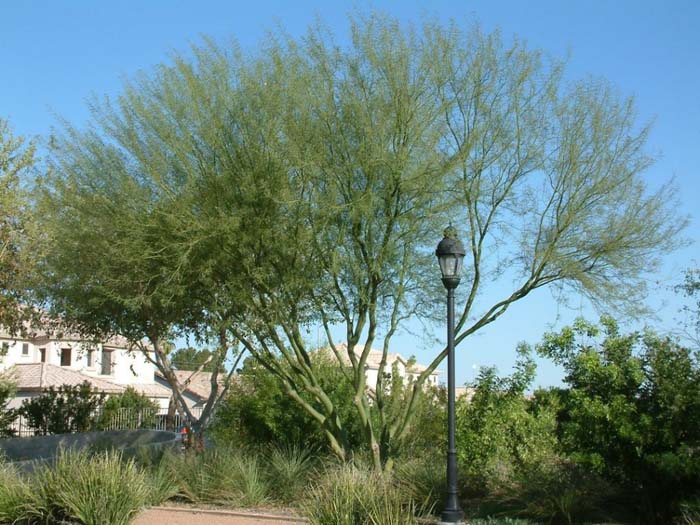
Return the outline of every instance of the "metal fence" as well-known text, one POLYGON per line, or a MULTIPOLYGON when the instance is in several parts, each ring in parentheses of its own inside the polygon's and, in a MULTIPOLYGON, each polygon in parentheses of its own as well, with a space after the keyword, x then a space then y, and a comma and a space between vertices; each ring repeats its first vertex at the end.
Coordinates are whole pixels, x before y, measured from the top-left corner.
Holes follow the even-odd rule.
MULTIPOLYGON (((177 413, 172 417, 172 421, 168 425, 168 418, 167 409, 142 409, 122 408, 105 411, 101 408, 92 414, 91 421, 91 430, 102 431, 136 429, 165 430, 171 429, 178 430, 185 424, 185 420, 177 413)), ((30 437, 41 433, 31 426, 26 419, 20 414, 10 427, 15 437, 30 437)), ((190 408, 193 417, 200 418, 202 411, 202 407, 190 408)))

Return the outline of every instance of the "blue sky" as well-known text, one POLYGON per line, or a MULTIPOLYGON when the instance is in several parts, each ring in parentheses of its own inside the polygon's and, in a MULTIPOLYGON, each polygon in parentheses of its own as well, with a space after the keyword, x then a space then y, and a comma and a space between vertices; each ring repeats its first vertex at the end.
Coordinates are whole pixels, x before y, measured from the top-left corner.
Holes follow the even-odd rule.
MULTIPOLYGON (((293 35, 301 35, 318 16, 342 39, 347 32, 347 14, 375 9, 417 24, 425 15, 444 21, 453 18, 462 25, 478 20, 486 31, 500 29, 506 40, 516 36, 558 58, 569 56, 568 77, 574 79, 589 76, 607 78, 624 95, 635 95, 640 122, 655 121, 647 148, 660 160, 644 175, 653 189, 673 176, 681 194, 682 212, 692 216, 686 235, 690 240, 698 240, 697 205, 700 200, 700 61, 700 2, 693 0, 652 1, 642 0, 534 1, 462 0, 346 2, 260 0, 251 2, 201 0, 197 2, 170 1, 0 1, 0 116, 10 119, 16 133, 28 136, 45 136, 61 116, 79 125, 87 119, 86 99, 91 95, 116 95, 123 79, 168 59, 169 53, 200 41, 203 34, 224 40, 233 37, 246 49, 253 49, 280 25, 293 35)), ((513 365, 517 341, 537 342, 545 330, 559 327, 580 313, 593 315, 589 305, 573 297, 568 308, 558 306, 544 289, 513 308, 497 323, 459 348, 457 358, 457 382, 470 380, 479 366, 494 364, 504 373, 513 365)), ((667 289, 680 279, 680 271, 700 259, 700 248, 694 243, 668 257, 648 300, 659 316, 650 324, 671 331, 680 301, 667 289)), ((394 351, 417 355, 419 361, 428 362, 438 343, 420 342, 406 333, 398 338, 394 351)), ((539 367, 538 384, 556 384, 561 373, 545 362, 539 367)))

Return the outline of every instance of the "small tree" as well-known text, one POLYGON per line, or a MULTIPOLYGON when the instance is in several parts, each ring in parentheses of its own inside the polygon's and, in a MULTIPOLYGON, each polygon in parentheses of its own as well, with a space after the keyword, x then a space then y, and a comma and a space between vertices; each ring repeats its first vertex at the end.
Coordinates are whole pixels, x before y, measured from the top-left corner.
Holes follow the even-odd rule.
POLYGON ((94 426, 96 413, 103 403, 106 395, 93 389, 89 382, 86 381, 79 385, 63 385, 57 388, 49 387, 46 392, 39 396, 24 401, 17 412, 27 419, 28 424, 39 435, 56 434, 76 432, 86 432, 92 430, 94 426))

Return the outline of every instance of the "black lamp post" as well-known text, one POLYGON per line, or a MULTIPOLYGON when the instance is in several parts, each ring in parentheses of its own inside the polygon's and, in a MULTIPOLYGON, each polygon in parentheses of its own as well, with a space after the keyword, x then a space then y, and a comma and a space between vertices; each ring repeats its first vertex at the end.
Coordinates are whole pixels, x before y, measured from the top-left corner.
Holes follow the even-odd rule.
POLYGON ((457 493, 457 470, 455 432, 455 367, 454 344, 454 292, 460 281, 460 277, 465 250, 462 244, 457 238, 457 230, 449 225, 444 231, 444 237, 437 246, 436 253, 442 275, 442 281, 447 291, 447 336, 448 358, 448 439, 447 462, 447 499, 445 507, 441 515, 441 523, 460 523, 464 515, 459 505, 457 493))

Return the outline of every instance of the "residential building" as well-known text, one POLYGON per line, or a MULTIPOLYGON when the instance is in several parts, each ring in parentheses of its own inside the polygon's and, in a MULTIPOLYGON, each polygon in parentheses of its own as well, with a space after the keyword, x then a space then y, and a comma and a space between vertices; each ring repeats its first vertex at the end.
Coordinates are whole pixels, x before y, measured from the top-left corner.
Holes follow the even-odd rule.
MULTIPOLYGON (((22 401, 40 395, 50 387, 57 388, 63 385, 77 385, 87 381, 95 390, 109 394, 120 393, 131 387, 155 401, 161 410, 167 410, 173 392, 162 376, 157 373, 155 365, 139 350, 131 349, 126 339, 116 337, 104 342, 88 341, 78 335, 57 331, 27 330, 28 334, 23 336, 13 336, 0 327, 0 372, 11 374, 17 385, 16 395, 8 405, 9 409, 21 406, 22 401)), ((190 382, 183 396, 190 408, 201 407, 208 396, 209 373, 200 372, 190 382)), ((182 383, 193 373, 184 371, 177 371, 178 379, 182 383)))
MULTIPOLYGON (((424 365, 417 363, 412 358, 407 358, 398 353, 388 353, 384 370, 384 374, 392 374, 395 370, 405 381, 413 381, 428 368, 424 365)), ((366 383, 368 388, 373 392, 376 387, 383 351, 371 348, 367 357, 365 365, 366 383)), ((347 343, 341 343, 336 346, 343 360, 343 366, 350 366, 350 359, 348 353, 348 347, 347 343)), ((435 370, 429 374, 425 385, 436 386, 439 384, 439 371, 435 370)), ((364 345, 356 345, 353 349, 353 353, 358 359, 362 354, 364 349, 364 345)))

